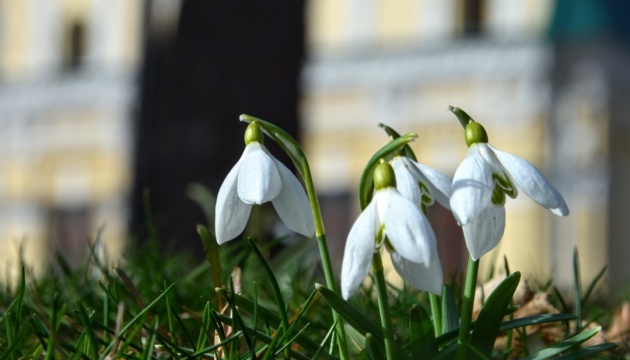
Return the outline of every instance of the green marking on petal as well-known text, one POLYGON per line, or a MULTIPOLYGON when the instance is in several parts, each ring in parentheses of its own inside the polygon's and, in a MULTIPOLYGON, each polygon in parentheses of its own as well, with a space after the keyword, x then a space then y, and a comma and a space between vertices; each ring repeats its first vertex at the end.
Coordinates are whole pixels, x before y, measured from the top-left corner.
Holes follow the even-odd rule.
POLYGON ((255 120, 248 125, 248 126, 245 132, 244 137, 245 145, 249 145, 252 142, 259 142, 260 144, 264 144, 264 135, 262 131, 255 120))
POLYGON ((491 198, 492 204, 493 204, 497 206, 502 206, 505 204, 506 200, 506 194, 504 190, 499 186, 495 186, 492 196, 492 200, 491 198))
POLYGON ((388 252, 392 253, 396 252, 394 247, 393 245, 387 237, 385 237, 384 245, 388 252))
POLYGON ((430 206, 434 203, 434 199, 428 186, 422 182, 418 181, 418 186, 420 187, 422 196, 421 197, 422 206, 427 207, 425 206, 430 206))
POLYGON ((495 183, 496 184, 509 196, 514 199, 517 195, 517 193, 514 186, 508 176, 504 173, 502 177, 501 175, 494 173, 493 172, 492 177, 495 183))
POLYGON ((381 247, 385 238, 385 228, 384 224, 381 224, 378 231, 377 232, 375 242, 375 249, 377 249, 381 247))

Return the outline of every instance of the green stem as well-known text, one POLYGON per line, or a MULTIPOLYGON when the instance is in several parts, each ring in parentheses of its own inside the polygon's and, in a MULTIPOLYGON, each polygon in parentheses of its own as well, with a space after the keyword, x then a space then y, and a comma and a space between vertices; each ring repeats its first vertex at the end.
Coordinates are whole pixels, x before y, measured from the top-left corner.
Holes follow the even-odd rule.
MULTIPOLYGON (((304 182, 313 216, 315 225, 315 233, 318 244, 327 286, 327 287, 340 295, 340 291, 336 283, 333 268, 326 241, 326 236, 318 200, 308 162, 298 142, 290 135, 280 128, 268 122, 246 114, 242 114, 239 120, 251 123, 256 121, 263 130, 263 132, 274 140, 291 159, 302 178, 304 182)), ((350 360, 347 343, 347 339, 342 318, 337 312, 333 310, 333 315, 336 322, 336 330, 340 355, 342 360, 350 360)))
MULTIPOLYGON (((315 232, 325 277, 327 287, 340 295, 340 290, 337 284, 334 273, 333 267, 326 240, 326 235, 321 210, 311 174, 307 164, 302 172, 307 194, 314 219, 315 232)), ((344 326, 343 318, 333 309, 333 317, 336 323, 337 341, 341 359, 346 360, 350 359, 348 348, 347 338, 344 326)))
POLYGON ((474 261, 470 255, 469 255, 465 287, 462 302, 462 310, 461 321, 459 331, 457 352, 456 353, 456 360, 465 360, 467 356, 471 325, 472 320, 472 316, 478 271, 479 264, 479 260, 474 261))
POLYGON ((429 296, 430 302, 433 321, 434 331, 435 337, 441 336, 442 326, 442 317, 440 305, 440 301, 438 296, 430 292, 429 296))
POLYGON ((385 342, 386 358, 389 360, 397 359, 396 354, 393 332, 390 315, 390 310, 388 304, 387 289, 387 285, 385 281, 382 260, 380 252, 376 252, 373 257, 372 270, 377 290, 377 294, 381 323, 385 337, 385 342))
MULTIPOLYGON (((318 244, 321 258, 326 281, 328 288, 339 294, 340 292, 336 284, 334 273, 326 241, 326 236, 323 232, 323 223, 322 225, 322 232, 316 231, 316 237, 318 244)), ((343 360, 349 360, 350 356, 348 350, 347 339, 343 323, 343 319, 337 312, 333 310, 333 317, 336 323, 337 341, 341 358, 343 360)), ((316 228, 317 230, 317 217, 315 217, 316 228)), ((320 217, 321 219, 321 214, 318 213, 320 217)))

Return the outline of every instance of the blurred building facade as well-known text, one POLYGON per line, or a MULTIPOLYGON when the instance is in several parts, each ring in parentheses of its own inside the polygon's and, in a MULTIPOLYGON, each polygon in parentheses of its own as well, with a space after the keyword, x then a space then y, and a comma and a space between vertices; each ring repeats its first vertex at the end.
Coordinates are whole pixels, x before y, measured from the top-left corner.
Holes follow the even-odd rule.
MULTIPOLYGON (((319 192, 328 200, 327 224, 334 257, 340 260, 347 229, 358 214, 356 195, 360 174, 369 157, 388 140, 376 124, 385 123, 402 132, 417 132, 420 138, 412 145, 420 161, 452 176, 466 152, 461 126, 446 109, 449 104, 463 108, 486 127, 493 145, 532 161, 562 192, 572 212, 568 218, 556 218, 523 195, 507 203, 507 228, 501 246, 482 262, 486 274, 506 256, 512 269, 522 270, 531 280, 543 282, 552 277, 563 287, 571 283, 571 251, 579 247, 585 282, 608 263, 614 288, 627 284, 630 223, 625 220, 627 191, 624 186, 630 179, 627 119, 623 99, 628 87, 627 38, 614 36, 624 31, 610 15, 625 13, 616 7, 621 1, 583 1, 577 8, 571 1, 517 0, 403 0, 392 2, 381 0, 309 0, 306 11, 309 60, 303 72, 302 137, 319 192)), ((162 4, 153 16, 161 29, 175 26, 178 8, 166 1, 84 0, 7 0, 0 2, 0 264, 16 264, 20 243, 31 262, 44 261, 55 247, 75 256, 85 255, 86 236, 104 225, 103 239, 114 253, 123 245, 128 209, 125 202, 131 181, 131 124, 143 38, 142 32, 147 3, 162 4)), ((446 209, 433 209, 432 215, 446 269, 462 268, 465 254, 462 236, 446 209)), ((251 113, 275 122, 274 115, 251 113)))
MULTIPOLYGON (((580 37, 560 49, 560 31, 548 29, 586 23, 595 15, 605 25, 619 1, 550 2, 546 1, 457 0, 345 1, 320 0, 310 2, 309 44, 310 60, 304 72, 305 97, 303 101, 304 129, 309 134, 305 146, 319 190, 324 193, 342 195, 355 201, 347 209, 355 217, 359 209, 355 196, 363 167, 375 151, 387 142, 386 134, 376 126, 380 121, 402 132, 416 132, 420 137, 412 145, 420 161, 451 176, 467 152, 461 126, 447 108, 448 104, 461 107, 484 125, 494 146, 522 157, 536 165, 563 194, 571 211, 569 218, 558 218, 535 204, 524 194, 507 203, 506 231, 500 246, 483 260, 481 274, 488 274, 492 267, 502 269, 504 255, 512 268, 522 271, 528 279, 541 284, 553 277, 557 285, 566 289, 572 285, 572 253, 575 246, 580 250, 583 281, 589 282, 606 264, 610 265, 612 285, 618 290, 628 281, 628 264, 622 257, 627 254, 628 222, 613 221, 610 214, 617 212, 619 217, 628 211, 624 201, 629 193, 610 180, 616 176, 623 183, 626 170, 614 173, 611 168, 624 169, 628 152, 620 152, 611 147, 610 136, 618 137, 619 144, 628 144, 627 125, 614 129, 614 124, 628 124, 627 113, 606 98, 628 75, 628 59, 614 42, 602 45, 602 37, 590 36, 590 49, 581 47, 582 57, 570 57, 583 43, 580 37), (617 119, 612 116, 612 111, 619 112, 617 119)), ((440 252, 447 271, 464 268, 465 260, 462 238, 448 212, 442 211, 434 217, 440 252)), ((585 34, 594 35, 593 28, 586 25, 585 34)), ((342 244, 344 237, 331 240, 342 244)))
POLYGON ((84 259, 88 251, 88 238, 94 241, 99 228, 103 228, 102 239, 110 253, 119 253, 126 234, 126 194, 129 184, 130 158, 130 116, 135 87, 134 80, 141 37, 141 2, 118 0, 9 0, 0 2, 0 258, 2 277, 18 269, 18 248, 23 247, 24 257, 31 265, 46 263, 57 248, 71 261, 84 259))

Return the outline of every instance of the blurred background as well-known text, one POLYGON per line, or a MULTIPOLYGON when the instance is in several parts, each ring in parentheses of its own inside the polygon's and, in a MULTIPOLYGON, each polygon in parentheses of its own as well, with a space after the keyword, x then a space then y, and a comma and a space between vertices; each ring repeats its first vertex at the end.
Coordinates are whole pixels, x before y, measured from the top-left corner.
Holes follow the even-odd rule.
MULTIPOLYGON (((417 132, 420 138, 412 145, 420 161, 451 176, 467 152, 460 124, 446 106, 460 106, 486 127, 492 145, 533 162, 563 194, 572 213, 561 219, 534 204, 525 194, 507 203, 507 225, 502 244, 482 261, 482 275, 507 258, 512 270, 521 270, 530 281, 542 284, 552 277, 559 288, 569 288, 572 281, 572 252, 579 249, 584 282, 588 282, 607 264, 608 287, 618 294, 630 282, 630 210, 628 206, 630 175, 630 4, 622 0, 396 0, 278 0, 268 1, 234 0, 1 0, 0 9, 0 275, 8 280, 16 273, 20 250, 35 269, 45 270, 57 248, 72 264, 81 262, 89 252, 87 244, 100 234, 104 251, 113 262, 120 258, 127 242, 146 240, 143 198, 149 199, 163 247, 203 254, 194 224, 206 222, 201 208, 190 199, 190 185, 199 182, 214 192, 242 152, 244 126, 237 117, 244 112, 278 124, 302 141, 320 194, 333 259, 341 260, 346 233, 359 212, 356 194, 361 171, 374 152, 389 140, 377 124, 386 123, 402 133, 417 132)), ((440 252, 446 272, 462 269, 466 255, 461 232, 448 211, 434 205, 429 214, 438 237, 440 252)))

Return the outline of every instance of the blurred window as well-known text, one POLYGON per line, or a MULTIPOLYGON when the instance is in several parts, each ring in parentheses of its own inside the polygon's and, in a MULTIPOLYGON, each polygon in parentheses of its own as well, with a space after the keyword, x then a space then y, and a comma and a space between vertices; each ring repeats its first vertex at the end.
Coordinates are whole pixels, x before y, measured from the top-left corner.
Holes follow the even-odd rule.
POLYGON ((477 35, 483 30, 484 10, 485 0, 460 0, 461 12, 462 29, 464 35, 477 35))
POLYGON ((62 207, 51 208, 49 211, 49 217, 48 230, 51 247, 60 253, 68 264, 73 267, 81 263, 85 257, 89 254, 88 238, 91 227, 90 224, 91 215, 88 207, 81 206, 68 208, 62 207))
POLYGON ((75 71, 79 70, 85 55, 86 43, 86 26, 84 21, 75 20, 66 25, 64 36, 64 63, 64 70, 69 71, 75 71))

